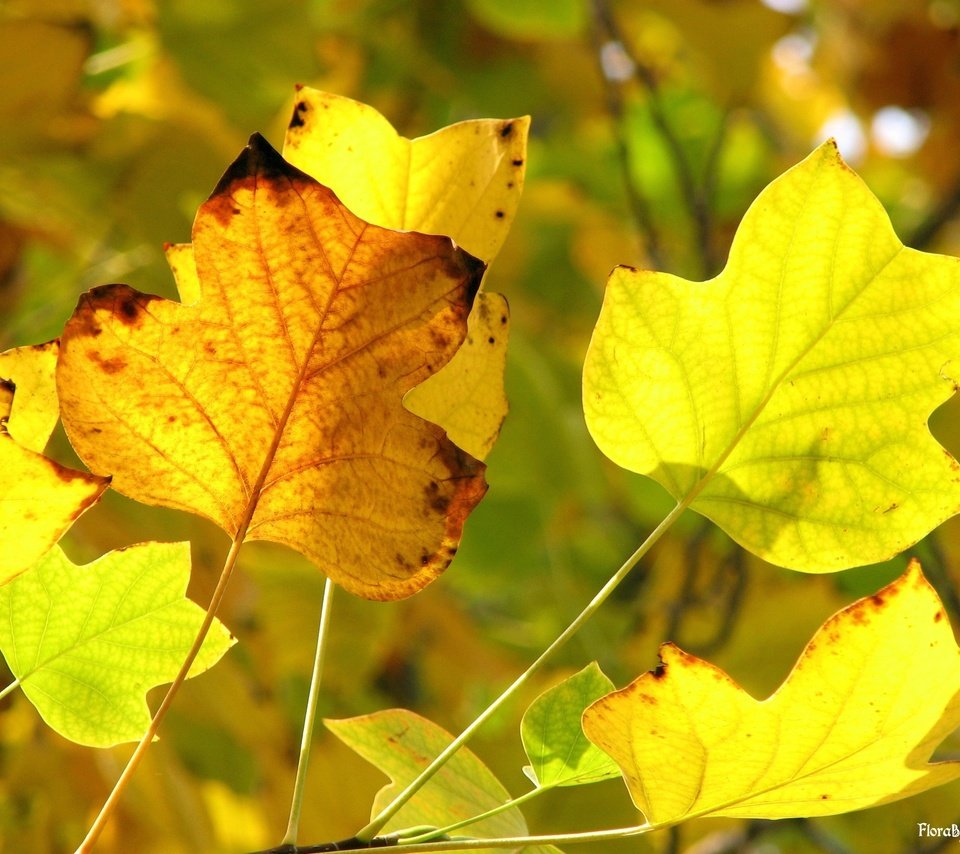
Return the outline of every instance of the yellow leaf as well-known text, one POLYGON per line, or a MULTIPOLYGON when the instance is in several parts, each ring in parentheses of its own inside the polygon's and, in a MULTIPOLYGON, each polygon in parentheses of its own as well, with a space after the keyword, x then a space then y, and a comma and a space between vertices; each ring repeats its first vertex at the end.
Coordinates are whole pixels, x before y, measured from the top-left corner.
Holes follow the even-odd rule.
POLYGON ((289 162, 332 189, 354 214, 381 227, 446 235, 471 254, 489 263, 498 253, 516 213, 524 181, 529 117, 501 120, 489 119, 460 122, 413 141, 398 135, 388 120, 372 107, 345 97, 301 86, 282 152, 289 162))
POLYGON ((58 342, 53 341, 42 345, 18 348, 0 353, 0 584, 5 584, 31 566, 54 545, 81 513, 97 502, 109 483, 108 479, 64 467, 41 454, 58 419, 58 404, 54 381, 58 342))
POLYGON ((584 408, 589 428, 600 449, 618 464, 656 479, 676 498, 714 521, 739 543, 770 562, 813 573, 888 560, 960 510, 960 465, 934 440, 927 427, 928 415, 954 393, 960 362, 960 260, 906 249, 898 240, 880 203, 828 142, 767 187, 747 212, 738 230, 725 271, 709 282, 690 282, 667 274, 619 268, 611 275, 584 368, 584 408))
POLYGON ((584 712, 583 725, 587 736, 619 763, 634 801, 650 823, 660 825, 703 816, 770 818, 827 815, 873 806, 904 798, 960 777, 960 761, 929 763, 932 752, 960 723, 960 652, 940 601, 914 560, 903 576, 873 596, 862 599, 833 616, 817 631, 783 685, 768 700, 757 702, 721 670, 668 644, 661 646, 661 666, 593 704, 584 712))
MULTIPOLYGON (((412 140, 399 136, 387 120, 371 106, 337 95, 301 86, 283 152, 290 162, 333 190, 351 211, 371 223, 394 229, 444 235, 488 264, 501 248, 516 213, 524 181, 529 117, 504 120, 470 120, 448 126, 430 135, 412 140)), ((509 317, 505 299, 497 293, 480 298, 471 314, 468 339, 452 361, 427 383, 410 391, 404 403, 410 411, 444 427, 457 445, 482 460, 491 449, 508 408, 503 383, 509 317)))
MULTIPOLYGON (((113 473, 115 488, 139 501, 187 510, 210 518, 238 540, 265 539, 294 547, 345 588, 374 600, 411 595, 435 578, 451 561, 466 517, 485 491, 481 464, 461 452, 434 426, 403 410, 401 396, 448 361, 464 339, 467 314, 484 266, 444 238, 382 230, 351 215, 331 192, 288 164, 256 135, 197 214, 193 232, 193 254, 200 299, 192 306, 141 294, 121 284, 98 288, 83 296, 64 332, 58 378, 64 423, 71 442, 92 470, 113 473)), ((192 275, 188 262, 177 270, 181 288, 192 275)))
POLYGON ((404 398, 404 405, 409 411, 443 427, 455 444, 479 459, 484 459, 494 445, 508 407, 503 387, 509 329, 509 312, 506 299, 501 294, 480 292, 469 315, 467 339, 445 368, 410 391, 404 398))
POLYGON ((55 372, 60 343, 56 340, 43 344, 13 349, 0 353, 0 377, 11 382, 14 387, 9 411, 0 410, 0 417, 9 416, 6 425, 7 431, 19 444, 33 451, 42 453, 60 416, 55 384, 55 372))

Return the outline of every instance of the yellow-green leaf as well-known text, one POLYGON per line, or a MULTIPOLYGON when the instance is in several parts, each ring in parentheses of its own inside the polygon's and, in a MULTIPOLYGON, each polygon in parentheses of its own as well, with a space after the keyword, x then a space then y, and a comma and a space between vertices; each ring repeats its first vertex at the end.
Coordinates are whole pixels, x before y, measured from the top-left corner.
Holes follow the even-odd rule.
POLYGON ((941 603, 914 560, 900 580, 835 614, 817 631, 783 685, 766 701, 756 701, 721 670, 668 644, 661 647, 661 666, 587 708, 582 722, 587 736, 619 764, 635 803, 652 824, 665 824, 702 816, 780 818, 841 813, 898 800, 960 777, 960 761, 928 762, 937 745, 960 724, 960 651, 941 603))
MULTIPOLYGON (((430 135, 411 140, 399 135, 384 116, 368 105, 337 95, 301 86, 283 152, 290 162, 333 190, 352 212, 372 223, 388 228, 449 236, 455 243, 489 264, 498 253, 515 217, 524 181, 529 118, 469 120, 448 126, 430 135)), ((408 410, 441 425, 459 447, 481 460, 489 453, 508 409, 503 384, 509 316, 505 298, 498 294, 485 294, 473 307, 468 338, 449 364, 427 382, 413 389, 404 400, 408 410)))
MULTIPOLYGON (((184 597, 190 573, 190 544, 145 543, 110 553, 88 565, 77 567, 56 547, 26 572, 0 590, 0 650, 22 689, 47 723, 61 735, 81 744, 103 747, 141 738, 151 719, 145 696, 148 689, 174 679, 204 617, 202 609, 184 597)), ((228 631, 217 620, 190 673, 196 675, 214 665, 233 643, 228 631)))
POLYGON ((771 562, 808 572, 830 571, 887 559, 903 550, 960 509, 960 467, 930 434, 925 423, 930 412, 953 394, 960 361, 960 261, 904 248, 879 203, 828 142, 769 186, 749 209, 737 233, 726 269, 712 281, 690 282, 665 274, 618 268, 611 276, 584 368, 584 407, 590 432, 603 452, 620 465, 658 480, 673 496, 714 521, 743 546, 771 562))
MULTIPOLYGON (((376 599, 400 598, 420 590, 450 564, 466 517, 485 491, 482 465, 457 449, 439 429, 403 409, 402 396, 448 361, 464 339, 467 314, 485 268, 445 238, 380 229, 354 217, 330 191, 288 164, 256 135, 197 214, 192 240, 196 277, 188 306, 112 284, 84 295, 64 331, 57 377, 65 428, 74 447, 92 470, 114 475, 114 487, 137 500, 192 511, 212 519, 238 540, 263 539, 284 543, 300 551, 337 582, 357 594, 376 599)), ((178 258, 180 286, 193 275, 188 258, 178 258)))
POLYGON ((58 419, 58 406, 54 378, 59 342, 53 341, 42 345, 18 348, 0 353, 0 586, 32 565, 54 545, 80 514, 97 502, 109 483, 108 479, 67 468, 44 456, 42 452, 58 419))

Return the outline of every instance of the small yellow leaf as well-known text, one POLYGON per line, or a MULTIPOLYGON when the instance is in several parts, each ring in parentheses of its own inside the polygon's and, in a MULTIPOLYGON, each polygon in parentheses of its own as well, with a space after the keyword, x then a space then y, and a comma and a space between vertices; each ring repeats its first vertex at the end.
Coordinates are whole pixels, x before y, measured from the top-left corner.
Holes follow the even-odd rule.
MULTIPOLYGON (((301 86, 283 150, 290 162, 333 190, 354 214, 381 227, 449 236, 462 248, 489 264, 501 248, 517 210, 524 181, 529 117, 505 120, 487 119, 464 121, 412 141, 399 135, 385 117, 368 105, 337 95, 301 86)), ((482 296, 472 309, 467 340, 452 361, 426 383, 409 392, 404 405, 414 413, 443 427, 455 444, 482 460, 492 448, 508 408, 503 386, 509 318, 505 299, 497 293, 482 296)))
POLYGON ((55 340, 43 344, 13 349, 0 353, 0 377, 13 384, 15 391, 13 395, 6 426, 8 433, 21 445, 35 452, 43 451, 59 418, 59 409, 55 384, 55 373, 59 342, 55 340))
POLYGON ((65 428, 80 457, 95 471, 113 474, 115 488, 139 501, 187 510, 210 518, 239 540, 264 539, 293 546, 344 587, 367 598, 390 599, 411 595, 435 578, 451 562, 466 516, 484 494, 483 466, 456 448, 438 428, 402 409, 402 396, 446 363, 464 340, 467 314, 485 267, 445 238, 379 229, 353 216, 330 191, 285 162, 262 138, 256 135, 197 214, 191 250, 168 246, 182 296, 190 305, 141 294, 121 284, 98 288, 83 296, 64 332, 58 379, 65 428))
POLYGON ((59 416, 54 378, 59 342, 53 341, 40 345, 13 349, 0 353, 0 585, 4 584, 31 566, 54 545, 81 513, 97 502, 109 483, 108 479, 67 468, 41 455, 59 416))
POLYGON ((454 443, 478 459, 484 459, 493 447, 508 406, 503 386, 509 328, 509 311, 506 299, 501 294, 480 292, 469 316, 466 340, 445 368, 410 391, 404 399, 404 405, 409 411, 442 426, 454 443))
POLYGON ((174 277, 181 303, 185 305, 192 305, 200 299, 201 293, 192 244, 166 244, 165 249, 165 255, 174 277))
POLYGON ((529 117, 463 121, 412 141, 399 135, 385 117, 368 105, 341 96, 301 86, 282 152, 289 162, 333 190, 354 215, 383 227, 450 236, 464 250, 488 263, 498 254, 515 215, 524 182, 529 117))
POLYGON ((816 633, 783 685, 766 701, 754 700, 723 671, 668 644, 661 646, 661 666, 593 704, 584 712, 583 725, 587 736, 619 763, 634 801, 651 823, 660 825, 703 816, 778 818, 836 814, 899 800, 960 777, 960 761, 928 762, 934 750, 960 723, 960 651, 941 603, 914 560, 902 577, 873 596, 864 598, 831 617, 816 633))

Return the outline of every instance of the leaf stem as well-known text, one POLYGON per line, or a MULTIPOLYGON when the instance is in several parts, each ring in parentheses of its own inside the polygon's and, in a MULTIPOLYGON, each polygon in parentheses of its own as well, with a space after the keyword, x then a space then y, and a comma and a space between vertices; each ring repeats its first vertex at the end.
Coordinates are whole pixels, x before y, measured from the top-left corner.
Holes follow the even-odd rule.
POLYGON ((0 691, 0 700, 4 699, 8 695, 12 693, 16 688, 20 686, 20 679, 13 679, 15 680, 1 690, 0 691))
POLYGON ((301 744, 287 829, 281 845, 296 845, 302 809, 306 777, 309 761, 323 666, 328 637, 334 585, 329 577, 325 579, 316 649, 310 686, 304 718, 301 744))
POLYGON ((491 818, 513 808, 518 807, 549 790, 554 787, 537 787, 517 797, 509 800, 481 814, 464 819, 456 823, 440 828, 434 828, 418 835, 402 838, 401 845, 413 845, 447 836, 452 832, 486 819, 491 818))
POLYGON ((122 794, 139 765, 156 734, 179 689, 187 677, 212 625, 232 574, 243 539, 241 534, 234 540, 228 553, 216 587, 196 637, 177 675, 169 687, 146 732, 139 742, 97 816, 77 850, 76 854, 89 854, 117 805, 122 794))
POLYGON ((523 673, 442 751, 434 760, 369 823, 356 834, 356 839, 368 842, 378 834, 384 826, 413 796, 481 727, 508 700, 523 686, 537 669, 569 640, 600 607, 621 582, 686 509, 696 496, 698 490, 694 490, 669 513, 639 547, 623 564, 581 612, 523 673))
MULTIPOLYGON (((428 854, 428 852, 455 851, 496 848, 524 848, 528 846, 577 844, 592 842, 600 842, 643 835, 653 830, 661 829, 661 825, 642 824, 634 826, 596 831, 563 834, 494 838, 455 838, 433 842, 409 844, 402 842, 391 849, 401 854, 428 854)), ((297 854, 309 854, 311 848, 299 848, 297 854)))

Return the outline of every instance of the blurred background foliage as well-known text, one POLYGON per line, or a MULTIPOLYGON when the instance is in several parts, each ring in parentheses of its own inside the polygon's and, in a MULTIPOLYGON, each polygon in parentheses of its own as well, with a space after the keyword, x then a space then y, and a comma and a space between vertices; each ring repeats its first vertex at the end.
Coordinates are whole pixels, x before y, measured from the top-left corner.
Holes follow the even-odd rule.
MULTIPOLYGON (((459 730, 566 625, 671 506, 661 489, 604 461, 585 432, 579 401, 579 371, 608 273, 615 264, 650 266, 697 279, 717 273, 745 208, 763 186, 829 135, 883 201, 906 244, 960 255, 960 0, 412 0, 5 0, 0 12, 0 349, 54 338, 85 288, 115 281, 174 297, 162 244, 189 240, 193 213, 254 130, 280 148, 298 81, 373 104, 411 138, 463 118, 533 115, 527 184, 515 227, 486 281, 511 300, 513 329, 507 379, 512 410, 489 464, 490 492, 467 526, 463 548, 449 573, 421 594, 402 603, 376 604, 337 595, 321 713, 338 718, 394 706, 411 707, 451 730, 459 730)), ((285 824, 322 589, 321 574, 288 551, 259 545, 247 547, 221 616, 241 642, 215 670, 187 685, 99 851, 232 852, 277 844, 285 824)), ((619 686, 656 663, 657 643, 668 639, 721 665, 758 697, 779 685, 812 632, 832 611, 894 578, 906 559, 827 577, 802 576, 766 565, 734 548, 724 536, 691 515, 666 537, 605 608, 527 692, 525 700, 594 658, 619 686)), ((94 751, 73 746, 46 729, 27 701, 17 695, 0 705, 0 851, 72 851, 111 786, 130 748, 94 751)), ((812 822, 701 821, 674 832, 603 846, 602 852, 933 852, 917 839, 916 822, 960 823, 956 786, 881 809, 812 822)), ((140 506, 113 494, 78 523, 63 544, 75 561, 144 539, 192 539, 195 563, 191 596, 205 604, 227 548, 225 536, 200 519, 140 506)), ((364 824, 381 776, 322 732, 315 743, 301 843, 343 838, 364 824)), ((636 822, 626 791, 617 781, 548 795, 526 809, 534 831, 592 829, 636 822)), ((525 790, 517 728, 520 702, 489 725, 474 747, 515 795, 525 790)), ((915 548, 958 625, 958 526, 953 521, 915 548)), ((936 434, 955 451, 960 447, 957 407, 948 405, 932 419, 936 434)), ((71 452, 60 435, 53 453, 68 462, 71 452)))

